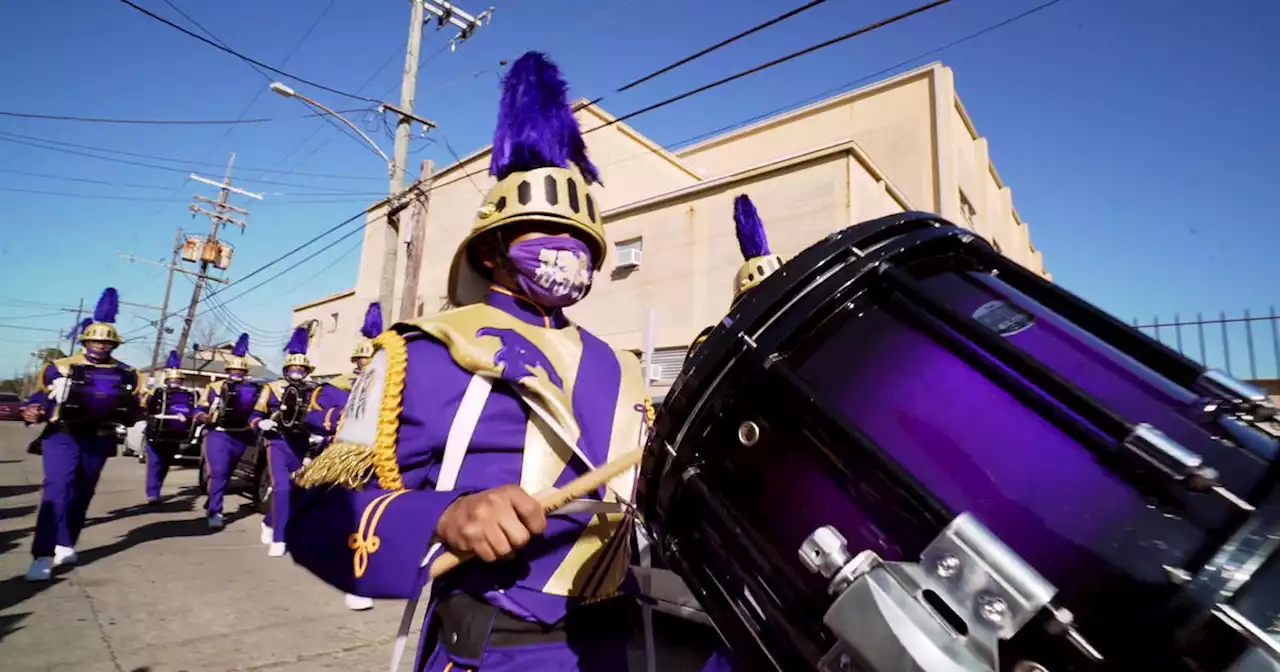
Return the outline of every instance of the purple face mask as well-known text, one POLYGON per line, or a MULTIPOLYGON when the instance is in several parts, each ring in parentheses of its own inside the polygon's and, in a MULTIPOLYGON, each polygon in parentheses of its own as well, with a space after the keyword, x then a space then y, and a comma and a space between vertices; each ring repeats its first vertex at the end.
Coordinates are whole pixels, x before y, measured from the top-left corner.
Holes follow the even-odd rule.
POLYGON ((566 237, 541 237, 510 245, 508 256, 516 274, 518 286, 523 293, 536 303, 547 308, 564 308, 581 300, 589 288, 592 280, 592 263, 591 254, 586 244, 578 239, 566 237))

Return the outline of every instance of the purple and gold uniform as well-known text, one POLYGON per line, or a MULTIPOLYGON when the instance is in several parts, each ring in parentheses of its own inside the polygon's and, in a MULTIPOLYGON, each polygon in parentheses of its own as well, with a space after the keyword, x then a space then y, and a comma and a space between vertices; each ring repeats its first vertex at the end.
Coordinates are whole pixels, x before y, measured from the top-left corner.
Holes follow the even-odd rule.
MULTIPOLYGON (((428 584, 428 568, 441 546, 432 537, 447 508, 462 496, 514 483, 532 494, 558 487, 640 445, 646 428, 646 398, 638 360, 569 321, 561 309, 586 295, 592 271, 601 268, 606 247, 596 202, 587 185, 599 180, 564 97, 566 85, 543 55, 530 52, 515 62, 507 76, 491 169, 499 181, 486 197, 475 226, 456 254, 450 275, 449 298, 458 308, 410 323, 399 323, 376 338, 373 358, 352 389, 332 447, 295 475, 295 509, 286 534, 294 560, 334 587, 359 595, 416 600, 428 584), (487 236, 506 247, 507 285, 499 286, 476 259, 476 244, 487 236), (569 229, 564 237, 538 233, 509 243, 501 238, 513 225, 569 229), (554 119, 531 122, 526 117, 551 110, 554 119)), ((493 563, 469 562, 431 585, 416 671, 625 670, 632 599, 627 596, 630 521, 623 511, 634 485, 634 469, 565 511, 547 516, 545 532, 505 559, 493 563)))
POLYGON ((360 333, 362 337, 350 358, 354 366, 354 372, 343 374, 317 387, 309 405, 308 422, 314 433, 326 438, 326 445, 336 431, 341 415, 357 377, 372 357, 374 349, 373 340, 384 330, 379 302, 372 302, 367 309, 360 333))
POLYGON ((123 341, 114 325, 119 298, 114 288, 107 288, 98 302, 93 319, 78 325, 79 339, 85 346, 84 352, 46 364, 39 377, 39 388, 29 403, 38 407, 54 428, 43 440, 42 457, 44 474, 42 495, 32 547, 33 562, 26 578, 31 581, 50 580, 54 566, 75 563, 75 546, 85 522, 88 509, 107 459, 116 454, 117 441, 115 423, 131 424, 141 417, 142 380, 137 370, 112 358, 111 352, 123 341))
POLYGON ((288 387, 292 384, 301 383, 313 368, 306 356, 308 337, 306 327, 297 327, 286 347, 287 355, 283 365, 285 378, 271 382, 264 387, 254 410, 252 423, 259 429, 267 440, 267 465, 272 487, 271 505, 266 514, 264 524, 271 532, 270 556, 279 557, 285 553, 285 530, 290 514, 291 473, 301 467, 310 447, 310 434, 305 432, 281 432, 275 418, 288 387))
MULTIPOLYGON (((228 395, 228 382, 246 383, 250 364, 248 360, 249 336, 241 333, 232 349, 232 355, 225 364, 228 379, 213 381, 205 388, 197 405, 198 421, 211 423, 205 434, 203 450, 206 467, 206 509, 211 529, 220 529, 225 524, 222 515, 225 492, 232 473, 249 446, 256 441, 256 433, 248 424, 257 395, 247 399, 235 398, 228 395), (227 427, 224 418, 244 417, 243 427, 227 427)), ((245 387, 246 391, 253 392, 255 388, 245 387)))
MULTIPOLYGON (((153 388, 144 394, 143 405, 151 422, 167 423, 186 430, 188 420, 194 421, 196 410, 193 403, 195 395, 182 387, 181 359, 177 351, 171 351, 167 360, 164 378, 164 388, 153 388), (166 413, 172 416, 183 416, 152 420, 154 416, 166 413), (161 408, 162 398, 169 398, 170 409, 161 408), (162 390, 167 391, 167 395, 162 394, 162 390)), ((145 439, 146 463, 146 495, 150 503, 158 503, 163 485, 183 440, 176 438, 168 440, 154 440, 149 436, 145 439)), ((188 436, 184 430, 181 435, 166 435, 171 436, 188 436)))

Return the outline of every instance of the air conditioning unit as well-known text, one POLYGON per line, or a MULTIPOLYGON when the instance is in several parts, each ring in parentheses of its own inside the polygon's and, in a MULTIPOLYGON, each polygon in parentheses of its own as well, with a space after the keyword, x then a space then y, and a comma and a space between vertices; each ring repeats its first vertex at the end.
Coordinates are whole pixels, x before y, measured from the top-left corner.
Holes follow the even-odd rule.
POLYGON ((663 380, 663 368, 661 364, 649 364, 649 382, 658 382, 663 380))
POLYGON ((642 258, 642 249, 630 248, 628 249, 619 250, 618 255, 618 259, 616 263, 616 268, 622 269, 631 268, 639 268, 642 258))

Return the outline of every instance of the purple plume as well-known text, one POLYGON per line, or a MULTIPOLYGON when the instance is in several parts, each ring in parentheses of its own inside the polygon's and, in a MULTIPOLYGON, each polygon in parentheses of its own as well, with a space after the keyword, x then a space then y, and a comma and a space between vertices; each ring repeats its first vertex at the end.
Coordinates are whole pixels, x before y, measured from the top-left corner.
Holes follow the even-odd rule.
POLYGON ((576 165, 588 183, 601 183, 598 170, 589 159, 580 128, 566 99, 567 85, 555 64, 540 52, 530 51, 521 56, 510 68, 504 81, 490 164, 490 174, 500 180, 514 173, 552 166, 566 168, 570 162, 576 165))
POLYGON ((83 332, 86 328, 94 322, 93 318, 85 318, 79 323, 74 325, 67 337, 68 339, 73 341, 78 338, 79 334, 83 332))
POLYGON ((95 321, 103 323, 114 323, 118 312, 119 302, 118 291, 114 288, 108 287, 103 292, 96 306, 93 318, 95 321))
POLYGON ((372 302, 368 306, 360 333, 366 338, 371 339, 379 335, 383 330, 382 318, 380 304, 377 302, 372 302))
POLYGON ((744 260, 771 254, 768 244, 766 232, 754 205, 747 195, 739 195, 734 202, 734 219, 736 227, 736 234, 742 255, 744 260))
POLYGON ((179 354, 176 350, 171 350, 168 356, 165 367, 169 369, 177 369, 181 367, 181 358, 179 354))
POLYGON ((285 348, 286 354, 307 354, 309 337, 307 328, 304 326, 298 326, 292 334, 285 348))
POLYGON ((238 338, 232 349, 232 355, 236 357, 244 357, 247 355, 249 347, 249 335, 246 333, 241 333, 238 338))

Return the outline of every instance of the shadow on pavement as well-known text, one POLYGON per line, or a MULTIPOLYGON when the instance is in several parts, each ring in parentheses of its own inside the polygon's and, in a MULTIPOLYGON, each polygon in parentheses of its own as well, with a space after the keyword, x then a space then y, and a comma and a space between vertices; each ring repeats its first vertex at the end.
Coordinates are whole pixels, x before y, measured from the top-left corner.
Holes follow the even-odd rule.
POLYGON ((0 520, 21 517, 29 515, 35 512, 37 508, 36 504, 2 509, 0 509, 0 520))
POLYGON ((28 494, 39 491, 42 486, 37 484, 35 485, 0 485, 0 498, 4 498, 28 494))
POLYGON ((0 531, 0 554, 9 552, 19 546, 19 541, 30 534, 32 530, 26 529, 0 531))
POLYGON ((8 635, 21 629, 20 623, 30 615, 30 611, 25 613, 6 615, 0 615, 0 642, 8 635))

